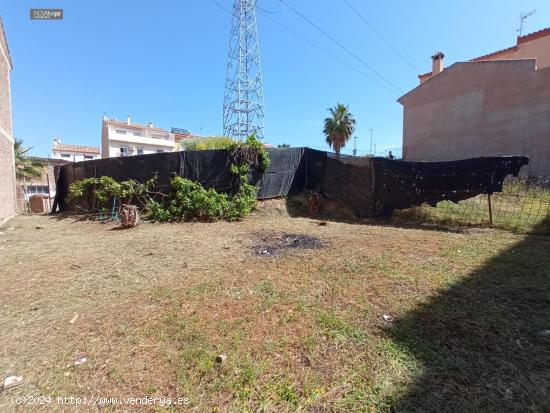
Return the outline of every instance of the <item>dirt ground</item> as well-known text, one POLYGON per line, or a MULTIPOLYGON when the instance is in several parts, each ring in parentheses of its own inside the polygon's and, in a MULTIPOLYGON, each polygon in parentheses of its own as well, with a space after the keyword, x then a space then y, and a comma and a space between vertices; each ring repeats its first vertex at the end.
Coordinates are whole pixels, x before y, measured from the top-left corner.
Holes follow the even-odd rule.
POLYGON ((550 389, 550 238, 485 229, 458 232, 330 222, 288 216, 281 208, 258 211, 242 222, 163 224, 145 223, 132 230, 118 230, 115 225, 49 216, 16 217, 0 229, 1 375, 22 375, 24 384, 0 393, 0 411, 176 411, 219 412, 247 411, 278 412, 311 411, 546 411, 550 389), (182 404, 166 406, 166 398, 187 398, 182 404), (60 397, 80 396, 80 407, 60 397), (24 396, 41 396, 25 404, 19 404, 24 396), (160 398, 146 405, 145 397, 160 398))

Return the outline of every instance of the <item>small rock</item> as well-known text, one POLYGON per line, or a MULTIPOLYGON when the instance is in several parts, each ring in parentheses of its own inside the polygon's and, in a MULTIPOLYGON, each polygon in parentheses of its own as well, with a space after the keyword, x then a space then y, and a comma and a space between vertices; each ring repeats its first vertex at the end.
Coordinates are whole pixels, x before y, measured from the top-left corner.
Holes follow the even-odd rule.
POLYGON ((383 317, 384 320, 388 322, 390 322, 394 321, 394 318, 390 315, 384 314, 383 317))
POLYGON ((44 229, 44 227, 40 226, 36 226, 35 229, 44 229))
POLYGON ((87 357, 86 353, 78 353, 75 359, 74 363, 75 365, 79 365, 83 364, 87 361, 87 357))
POLYGON ((12 375, 5 378, 3 384, 3 390, 8 390, 6 389, 12 388, 19 385, 23 383, 23 377, 21 376, 16 376, 12 375))
POLYGON ((220 355, 219 354, 216 358, 216 362, 221 364, 225 362, 227 358, 228 357, 224 354, 220 355))

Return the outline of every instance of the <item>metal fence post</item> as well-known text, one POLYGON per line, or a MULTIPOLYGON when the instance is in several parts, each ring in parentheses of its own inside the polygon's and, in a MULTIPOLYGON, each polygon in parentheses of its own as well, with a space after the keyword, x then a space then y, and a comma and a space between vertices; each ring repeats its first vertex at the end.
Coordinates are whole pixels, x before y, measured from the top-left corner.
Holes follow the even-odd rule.
POLYGON ((492 208, 491 193, 489 193, 487 194, 488 198, 488 202, 489 218, 490 225, 493 226, 493 221, 492 208))

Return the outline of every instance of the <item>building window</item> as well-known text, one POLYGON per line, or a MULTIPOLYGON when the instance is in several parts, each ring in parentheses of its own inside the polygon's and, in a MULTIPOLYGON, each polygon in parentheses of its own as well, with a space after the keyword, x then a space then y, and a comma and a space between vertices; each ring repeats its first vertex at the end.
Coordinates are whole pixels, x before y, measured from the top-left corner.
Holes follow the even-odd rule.
POLYGON ((157 149, 156 153, 157 152, 158 153, 162 153, 165 151, 162 149, 157 149))
POLYGON ((91 155, 84 155, 84 159, 87 160, 91 160, 95 158, 91 155))
POLYGON ((142 148, 138 148, 137 150, 137 154, 140 155, 141 155, 145 152, 144 151, 142 148))
POLYGON ((116 130, 116 133, 119 134, 125 135, 126 133, 126 131, 124 130, 116 130))
POLYGON ((121 147, 120 150, 120 156, 128 156, 128 148, 126 147, 121 147))
POLYGON ((133 132, 133 135, 136 136, 140 137, 144 135, 140 132, 133 132))
POLYGON ((49 189, 48 186, 36 185, 29 185, 27 188, 27 193, 30 194, 47 194, 49 193, 49 189))
POLYGON ((63 158, 71 158, 71 155, 69 154, 62 153, 61 156, 63 158))

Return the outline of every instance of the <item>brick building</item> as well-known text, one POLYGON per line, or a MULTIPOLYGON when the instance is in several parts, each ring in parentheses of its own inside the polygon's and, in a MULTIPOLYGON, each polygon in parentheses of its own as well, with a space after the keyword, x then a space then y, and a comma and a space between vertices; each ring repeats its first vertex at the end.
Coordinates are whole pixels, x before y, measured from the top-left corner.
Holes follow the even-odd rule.
POLYGON ((10 74, 12 67, 12 63, 4 31, 2 20, 0 19, 0 224, 16 214, 16 196, 15 173, 13 147, 14 140, 13 136, 12 127, 11 97, 10 82, 10 74))
POLYGON ((419 76, 421 84, 397 100, 404 106, 403 147, 404 160, 431 161, 454 160, 482 156, 525 155, 530 156, 529 174, 535 176, 550 176, 550 28, 524 36, 518 37, 516 45, 466 62, 457 62, 447 68, 443 67, 443 53, 436 53, 432 58, 432 71, 419 76))

